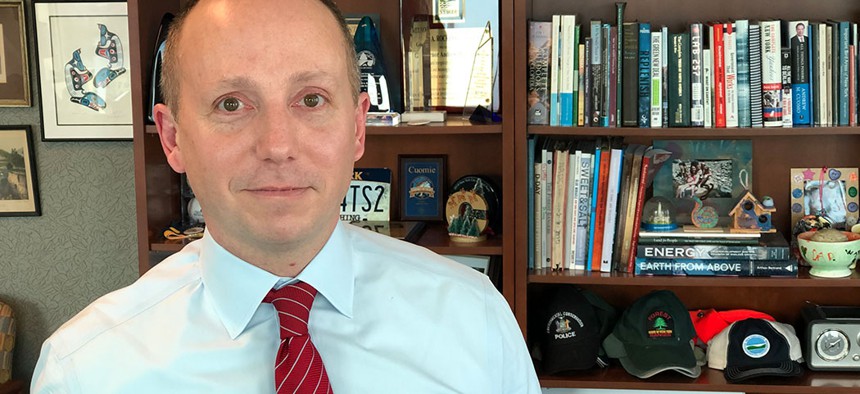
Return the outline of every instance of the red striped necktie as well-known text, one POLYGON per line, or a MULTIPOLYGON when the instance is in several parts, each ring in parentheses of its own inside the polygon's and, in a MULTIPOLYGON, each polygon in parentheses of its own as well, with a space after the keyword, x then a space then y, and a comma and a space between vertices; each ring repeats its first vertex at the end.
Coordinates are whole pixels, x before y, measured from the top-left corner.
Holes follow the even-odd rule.
POLYGON ((322 359, 312 342, 308 332, 308 320, 312 304, 317 291, 309 284, 302 282, 297 282, 275 290, 271 290, 262 301, 266 303, 271 303, 277 311, 280 323, 280 335, 281 341, 275 363, 275 386, 277 394, 288 393, 331 393, 332 391, 322 359))

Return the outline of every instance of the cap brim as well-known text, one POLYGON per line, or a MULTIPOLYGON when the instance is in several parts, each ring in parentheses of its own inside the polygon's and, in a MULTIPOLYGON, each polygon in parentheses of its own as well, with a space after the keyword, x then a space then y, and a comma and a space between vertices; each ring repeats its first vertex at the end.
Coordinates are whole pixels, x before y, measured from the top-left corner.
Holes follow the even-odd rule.
POLYGON ((577 342, 555 345, 550 347, 546 346, 542 349, 542 357, 541 368, 544 373, 551 374, 572 370, 583 370, 591 368, 596 364, 598 356, 598 348, 600 344, 599 338, 596 335, 588 338, 582 338, 577 342))
POLYGON ((692 378, 697 378, 701 373, 701 368, 697 363, 692 347, 689 343, 685 344, 660 346, 649 345, 645 346, 638 346, 622 343, 614 334, 610 334, 604 342, 604 347, 610 357, 617 358, 628 373, 642 379, 648 378, 665 371, 675 371, 692 378))
POLYGON ((787 361, 779 364, 775 364, 771 366, 760 366, 753 368, 745 369, 737 367, 727 367, 724 371, 724 375, 727 381, 734 383, 748 379, 763 376, 797 376, 802 374, 803 370, 799 362, 793 361, 787 361))

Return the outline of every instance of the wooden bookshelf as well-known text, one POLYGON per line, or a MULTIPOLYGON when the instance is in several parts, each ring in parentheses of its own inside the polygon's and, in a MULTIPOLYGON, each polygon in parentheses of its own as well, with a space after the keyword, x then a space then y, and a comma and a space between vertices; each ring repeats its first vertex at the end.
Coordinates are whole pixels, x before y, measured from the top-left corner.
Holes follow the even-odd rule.
MULTIPOLYGON (((668 289, 674 291, 689 309, 754 309, 769 313, 779 320, 799 327, 801 307, 807 302, 829 305, 860 305, 860 275, 856 272, 850 277, 837 280, 810 277, 805 268, 794 278, 664 277, 638 277, 630 274, 571 271, 532 270, 528 268, 528 230, 527 161, 527 139, 532 135, 566 138, 622 137, 626 143, 650 144, 657 139, 751 139, 753 147, 753 169, 752 188, 757 196, 771 195, 778 205, 773 224, 784 234, 790 234, 789 169, 801 167, 860 167, 860 127, 748 128, 664 128, 660 129, 538 126, 527 124, 527 53, 528 20, 550 21, 553 14, 576 14, 576 21, 585 27, 592 19, 615 25, 615 0, 582 0, 574 2, 561 2, 549 0, 516 0, 514 4, 515 46, 516 154, 518 164, 515 175, 517 197, 516 206, 516 315, 531 346, 536 338, 528 334, 531 312, 541 307, 538 303, 553 287, 564 284, 577 285, 597 293, 621 311, 638 298, 653 290, 668 289)), ((539 374, 542 387, 564 388, 715 391, 761 393, 860 393, 860 376, 850 372, 817 372, 806 370, 804 375, 796 378, 763 378, 742 384, 728 384, 721 372, 704 367, 700 378, 690 379, 676 373, 663 373, 648 379, 636 379, 616 364, 610 368, 551 375, 539 374)), ((763 1, 733 0, 644 0, 626 2, 625 21, 650 22, 652 27, 666 25, 673 34, 687 30, 690 23, 744 19, 755 21, 776 19, 822 21, 829 19, 843 19, 857 21, 860 16, 860 2, 849 0, 820 1, 816 0, 763 1)), ((581 36, 589 37, 588 28, 583 28, 581 36)))

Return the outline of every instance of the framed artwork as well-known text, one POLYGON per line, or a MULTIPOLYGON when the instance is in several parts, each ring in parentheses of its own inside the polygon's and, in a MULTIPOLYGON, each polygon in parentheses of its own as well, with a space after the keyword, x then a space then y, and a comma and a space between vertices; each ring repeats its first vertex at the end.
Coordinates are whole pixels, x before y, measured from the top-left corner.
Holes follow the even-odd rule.
POLYGON ((120 140, 132 138, 132 110, 129 50, 127 46, 129 41, 127 9, 125 2, 37 2, 35 8, 38 61, 42 114, 42 139, 46 141, 71 140, 120 140))
POLYGON ((716 208, 718 216, 725 217, 747 190, 752 192, 752 144, 750 140, 653 140, 654 149, 664 149, 673 153, 670 160, 657 173, 654 180, 654 195, 669 199, 676 208, 676 221, 680 224, 691 224, 690 215, 695 205, 694 196, 700 198, 705 204, 716 208))
POLYGON ((398 160, 401 216, 401 220, 414 220, 441 221, 445 219, 444 204, 446 199, 444 187, 446 180, 446 162, 447 156, 441 155, 432 156, 424 155, 399 155, 398 160))
POLYGON ((858 168, 791 168, 791 218, 793 224, 806 215, 819 215, 826 216, 838 228, 849 228, 858 222, 858 214, 860 210, 858 204, 858 168))
POLYGON ((23 2, 19 0, 0 0, 0 107, 27 107, 31 106, 30 84, 26 37, 25 21, 23 9, 23 2))
POLYGON ((0 216, 37 216, 41 214, 37 182, 35 158, 30 126, 1 126, 0 131, 0 216))

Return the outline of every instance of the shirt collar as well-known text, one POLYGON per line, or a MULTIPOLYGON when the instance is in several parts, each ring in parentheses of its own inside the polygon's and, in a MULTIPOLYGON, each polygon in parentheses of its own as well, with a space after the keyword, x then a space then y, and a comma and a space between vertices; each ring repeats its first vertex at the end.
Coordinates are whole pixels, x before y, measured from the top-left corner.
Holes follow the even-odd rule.
POLYGON ((214 308, 231 337, 235 339, 244 331, 263 299, 270 289, 300 280, 312 285, 331 305, 348 318, 352 318, 353 304, 354 276, 352 252, 343 223, 339 222, 326 243, 320 251, 296 278, 282 278, 242 260, 225 249, 215 241, 207 230, 201 240, 200 264, 204 289, 213 299, 214 308))

